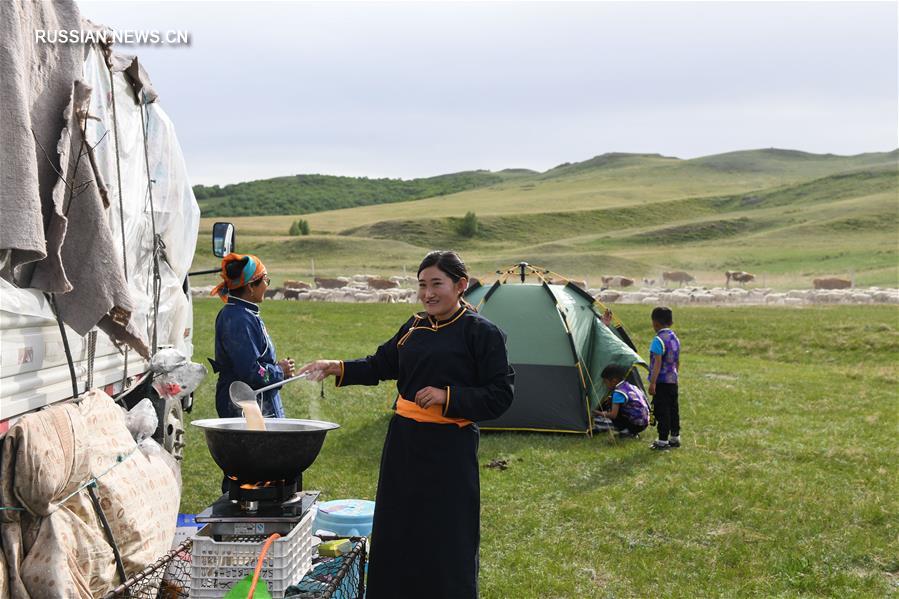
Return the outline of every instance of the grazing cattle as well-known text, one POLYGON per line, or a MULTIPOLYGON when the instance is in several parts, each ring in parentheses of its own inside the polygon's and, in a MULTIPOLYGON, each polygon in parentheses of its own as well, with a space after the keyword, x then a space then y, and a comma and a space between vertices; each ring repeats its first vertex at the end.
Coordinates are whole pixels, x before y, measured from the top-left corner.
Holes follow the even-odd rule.
POLYGON ((620 292, 609 290, 603 290, 596 296, 600 301, 608 303, 616 302, 621 296, 620 292))
POLYGON ((677 282, 681 286, 685 283, 691 282, 695 280, 693 276, 686 272, 682 271, 667 271, 662 273, 662 279, 666 286, 668 281, 677 282))
POLYGON ((302 281, 286 280, 284 283, 284 289, 312 289, 311 285, 307 283, 302 281))
POLYGON ((753 281, 755 279, 755 275, 744 271, 725 271, 726 281, 726 287, 729 288, 729 284, 731 280, 738 282, 742 286, 749 282, 753 281))
POLYGON ((334 289, 346 287, 348 285, 348 281, 341 279, 336 279, 315 277, 314 280, 316 287, 320 289, 334 289))
POLYGON ((634 284, 634 280, 626 277, 616 275, 616 276, 601 276, 603 287, 608 287, 617 286, 622 288, 631 286, 634 284))
POLYGON ((651 279, 643 277, 642 281, 643 285, 651 287, 655 285, 656 282, 655 279, 651 279))
POLYGON ((834 277, 829 277, 825 278, 817 278, 813 280, 814 289, 845 289, 851 287, 851 281, 845 279, 834 277))
POLYGON ((384 290, 398 288, 399 284, 396 282, 391 280, 380 278, 372 278, 374 277, 368 279, 367 283, 371 289, 384 290))

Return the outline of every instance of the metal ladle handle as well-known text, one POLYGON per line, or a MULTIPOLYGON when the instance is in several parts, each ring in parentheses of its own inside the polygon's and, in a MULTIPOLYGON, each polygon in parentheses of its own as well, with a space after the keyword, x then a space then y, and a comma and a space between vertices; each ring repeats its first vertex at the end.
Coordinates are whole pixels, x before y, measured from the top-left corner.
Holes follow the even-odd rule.
POLYGON ((273 389, 278 388, 288 383, 301 379, 307 378, 310 372, 306 372, 270 385, 256 390, 254 390, 255 395, 260 395, 265 392, 273 389))
POLYGON ((263 392, 280 387, 290 382, 300 379, 308 377, 308 372, 292 377, 254 391, 249 385, 242 381, 236 381, 232 382, 229 388, 229 394, 232 404, 242 409, 241 403, 248 402, 253 402, 260 403, 263 392))

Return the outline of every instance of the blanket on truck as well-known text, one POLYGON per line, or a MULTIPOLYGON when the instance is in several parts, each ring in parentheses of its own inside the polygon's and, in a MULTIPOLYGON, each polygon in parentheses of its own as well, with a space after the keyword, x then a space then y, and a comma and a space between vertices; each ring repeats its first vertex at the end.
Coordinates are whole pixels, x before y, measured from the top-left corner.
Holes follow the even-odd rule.
POLYGON ((142 452, 126 428, 124 411, 106 394, 95 390, 84 395, 80 404, 70 403, 25 416, 12 427, 3 440, 0 501, 6 509, 0 511, 2 555, 6 570, 0 576, 0 588, 7 584, 9 596, 16 599, 101 596, 119 584, 113 554, 87 491, 86 483, 96 478, 96 492, 120 551, 127 576, 134 575, 171 548, 180 500, 178 476, 161 455, 142 452))

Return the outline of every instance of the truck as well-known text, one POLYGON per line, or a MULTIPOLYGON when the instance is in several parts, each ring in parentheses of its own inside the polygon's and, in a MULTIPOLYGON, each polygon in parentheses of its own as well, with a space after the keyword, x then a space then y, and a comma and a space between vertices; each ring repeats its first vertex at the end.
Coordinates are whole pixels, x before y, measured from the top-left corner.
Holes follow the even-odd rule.
MULTIPOLYGON (((159 424, 154 438, 179 459, 183 445, 183 413, 192 408, 192 394, 175 399, 154 391, 149 359, 161 349, 174 348, 189 359, 192 354, 193 319, 189 272, 196 248, 200 216, 174 126, 138 57, 117 52, 107 29, 81 19, 74 1, 52 3, 3 3, 2 92, 5 106, 0 174, 0 437, 21 416, 60 401, 73 400, 89 389, 100 388, 128 409, 146 396, 154 402, 159 424), (41 43, 32 36, 35 29, 68 24, 82 32, 80 43, 41 43)), ((229 223, 217 223, 213 231, 213 253, 220 258, 234 247, 234 229, 229 223)))

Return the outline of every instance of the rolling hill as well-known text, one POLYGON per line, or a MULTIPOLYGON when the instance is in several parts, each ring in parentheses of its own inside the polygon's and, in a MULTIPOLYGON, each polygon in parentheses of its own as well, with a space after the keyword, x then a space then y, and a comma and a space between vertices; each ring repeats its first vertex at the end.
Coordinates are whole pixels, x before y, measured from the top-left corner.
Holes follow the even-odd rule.
MULTIPOLYGON (((285 236, 293 216, 253 216, 227 219, 238 225, 240 250, 271 256, 278 272, 291 277, 310 277, 314 260, 317 273, 348 274, 359 272, 394 273, 413 270, 426 250, 441 247, 458 248, 477 275, 486 276, 499 267, 524 260, 579 278, 596 279, 601 273, 656 278, 662 270, 687 269, 707 284, 722 284, 724 269, 745 269, 759 274, 759 282, 774 287, 807 285, 811 277, 829 274, 855 277, 857 284, 899 285, 899 185, 896 180, 899 151, 843 157, 773 149, 736 152, 688 160, 649 154, 607 154, 577 163, 560 165, 543 173, 512 169, 495 173, 479 172, 500 178, 492 183, 443 196, 305 214, 314 234, 299 239, 285 236), (467 211, 476 212, 480 227, 474 238, 461 237, 456 228, 467 211)), ((213 264, 203 245, 195 260, 197 266, 213 264)), ((203 219, 203 231, 210 230, 212 219, 203 219)))

